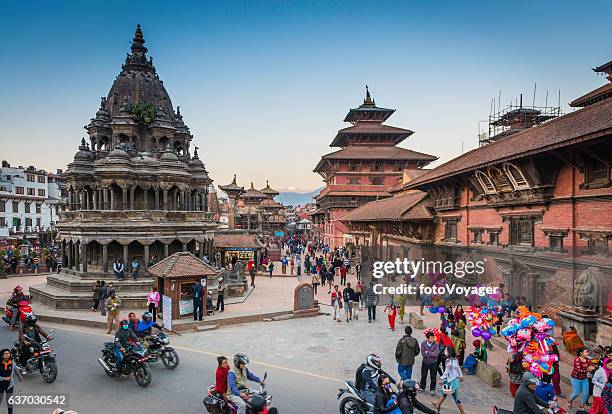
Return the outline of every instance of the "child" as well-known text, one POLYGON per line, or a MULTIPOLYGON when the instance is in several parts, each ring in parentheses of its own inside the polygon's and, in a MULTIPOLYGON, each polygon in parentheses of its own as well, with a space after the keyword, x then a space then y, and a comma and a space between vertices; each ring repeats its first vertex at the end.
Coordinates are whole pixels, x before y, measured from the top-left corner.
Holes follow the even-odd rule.
POLYGON ((551 383, 551 376, 547 374, 544 374, 540 382, 537 386, 535 392, 536 396, 546 402, 555 401, 556 398, 553 385, 551 383))
POLYGON ((478 360, 487 363, 488 355, 486 346, 483 344, 481 340, 475 340, 473 343, 474 348, 475 346, 474 357, 478 360))

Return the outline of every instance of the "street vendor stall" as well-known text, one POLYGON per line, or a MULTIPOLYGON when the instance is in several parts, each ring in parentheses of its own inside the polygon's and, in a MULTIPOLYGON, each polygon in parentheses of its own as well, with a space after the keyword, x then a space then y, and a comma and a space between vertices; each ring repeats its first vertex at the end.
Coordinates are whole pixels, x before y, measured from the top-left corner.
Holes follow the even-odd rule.
MULTIPOLYGON (((194 255, 188 252, 178 252, 149 267, 149 272, 156 277, 155 283, 159 291, 163 298, 161 307, 170 305, 170 309, 162 309, 162 315, 170 315, 171 320, 178 319, 187 315, 193 314, 193 305, 192 288, 194 284, 200 283, 204 286, 202 297, 206 299, 206 291, 207 287, 214 282, 218 274, 213 268, 194 255)), ((168 321, 164 321, 165 327, 168 321)))
POLYGON ((256 236, 245 231, 233 230, 235 231, 219 232, 215 233, 213 244, 215 255, 223 266, 227 267, 227 263, 232 263, 236 261, 247 263, 251 261, 258 263, 264 248, 263 244, 257 240, 256 236))

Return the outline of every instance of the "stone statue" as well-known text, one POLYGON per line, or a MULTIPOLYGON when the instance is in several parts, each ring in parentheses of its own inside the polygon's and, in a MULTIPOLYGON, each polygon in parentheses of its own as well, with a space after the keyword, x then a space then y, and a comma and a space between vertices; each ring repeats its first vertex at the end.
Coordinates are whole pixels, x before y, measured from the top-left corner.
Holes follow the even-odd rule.
POLYGON ((594 311, 601 308, 603 302, 602 299, 602 292, 604 295, 607 291, 607 285, 605 285, 605 278, 600 270, 594 267, 590 267, 582 272, 576 280, 574 286, 574 304, 579 307, 590 311, 594 311))

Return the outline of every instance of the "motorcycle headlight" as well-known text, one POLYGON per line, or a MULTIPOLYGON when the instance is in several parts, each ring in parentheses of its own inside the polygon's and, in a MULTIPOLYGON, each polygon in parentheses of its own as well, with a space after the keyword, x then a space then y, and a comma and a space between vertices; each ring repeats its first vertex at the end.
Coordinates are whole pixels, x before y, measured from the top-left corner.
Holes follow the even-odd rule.
POLYGON ((164 339, 163 337, 162 342, 164 345, 168 345, 170 343, 169 339, 165 338, 164 339))

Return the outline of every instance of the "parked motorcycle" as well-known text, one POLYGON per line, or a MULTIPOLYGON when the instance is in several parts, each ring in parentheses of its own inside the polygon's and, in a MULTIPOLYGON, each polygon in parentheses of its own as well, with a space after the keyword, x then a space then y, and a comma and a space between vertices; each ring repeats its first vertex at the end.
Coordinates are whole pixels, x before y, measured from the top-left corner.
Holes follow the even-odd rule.
MULTIPOLYGON (((247 392, 250 398, 246 403, 247 405, 247 414, 278 414, 278 409, 270 406, 272 398, 267 392, 264 385, 260 385, 259 391, 250 389, 247 392)), ((226 400, 224 395, 214 391, 215 385, 213 384, 207 388, 207 395, 203 401, 208 414, 237 414, 237 407, 231 402, 226 400)), ((265 383, 267 376, 266 372, 262 381, 265 383)))
POLYGON ((149 362, 155 362, 161 359, 165 367, 169 369, 175 369, 179 363, 179 356, 175 349, 169 345, 170 342, 168 336, 161 332, 156 335, 151 335, 144 338, 147 342, 148 345, 146 354, 149 358, 149 362))
POLYGON ((339 410, 341 414, 365 414, 373 412, 374 408, 372 404, 368 403, 361 395, 357 389, 353 381, 349 381, 345 381, 346 388, 339 389, 339 393, 337 399, 339 400, 344 397, 341 401, 339 410))
POLYGON ((133 374, 135 379, 139 386, 146 387, 151 383, 152 378, 150 369, 147 363, 149 357, 145 355, 146 351, 143 346, 131 345, 126 348, 122 362, 114 370, 116 360, 114 352, 115 342, 105 342, 102 352, 102 357, 97 359, 108 375, 112 377, 118 377, 122 375, 128 376, 133 374))
MULTIPOLYGON (((20 346, 19 342, 15 342, 15 346, 11 351, 12 357, 14 361, 17 361, 17 365, 19 369, 27 374, 35 371, 39 371, 45 383, 52 383, 57 379, 58 371, 55 352, 48 343, 52 340, 43 340, 42 342, 38 342, 32 339, 29 339, 30 344, 28 348, 29 353, 29 357, 24 366, 21 366, 22 353, 25 349, 20 346)), ((50 330, 49 335, 54 331, 50 330)))
MULTIPOLYGON (((23 300, 18 302, 18 317, 16 321, 16 325, 18 326, 23 323, 28 315, 33 313, 33 310, 30 305, 30 300, 23 300)), ((1 317, 3 321, 10 325, 11 331, 14 327, 10 324, 13 316, 13 310, 7 306, 4 309, 5 316, 1 317)))

